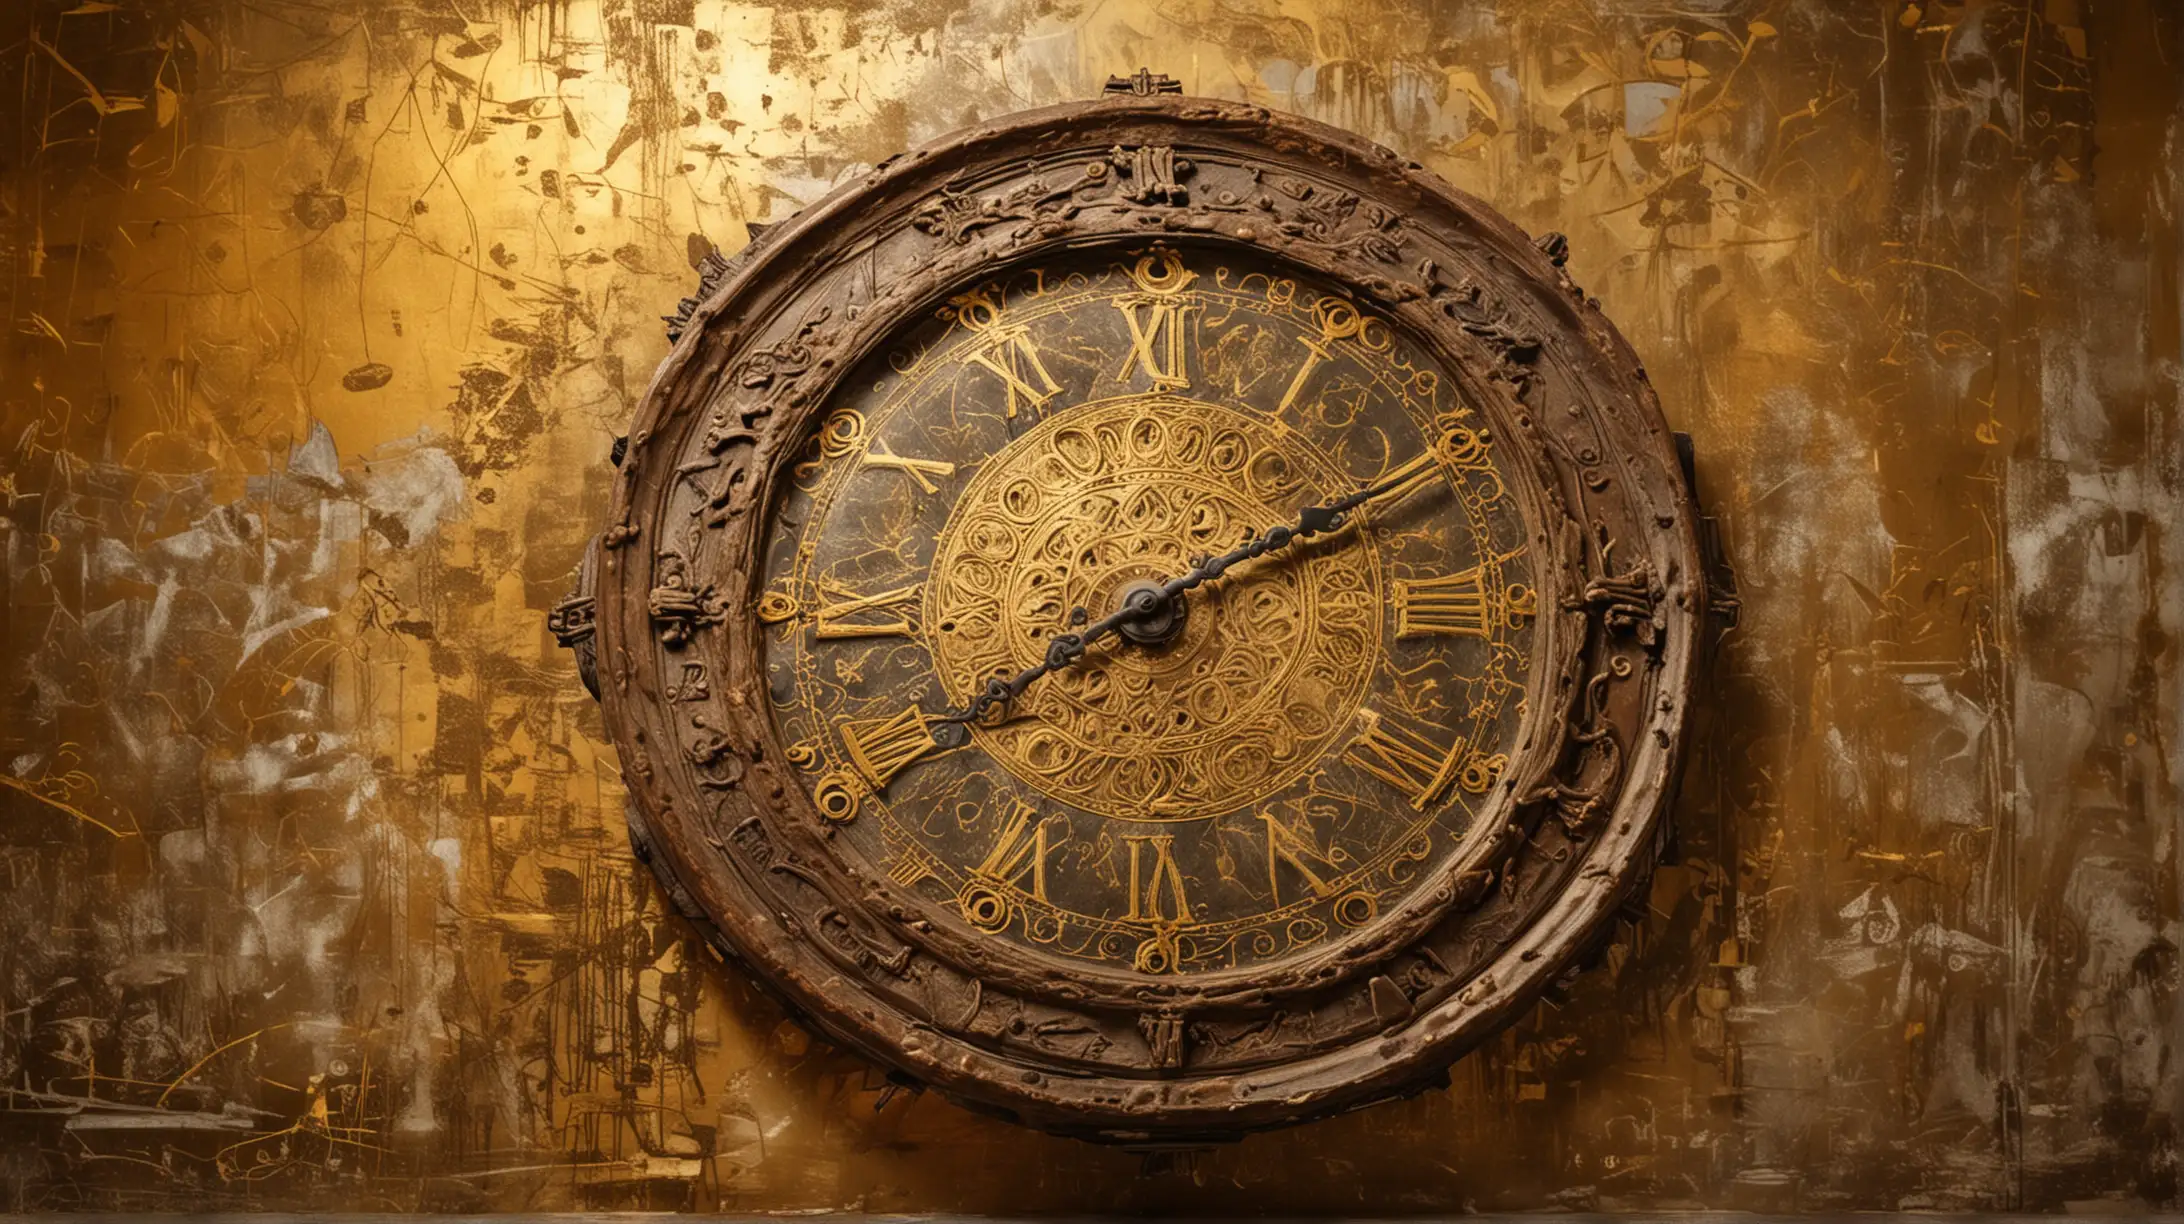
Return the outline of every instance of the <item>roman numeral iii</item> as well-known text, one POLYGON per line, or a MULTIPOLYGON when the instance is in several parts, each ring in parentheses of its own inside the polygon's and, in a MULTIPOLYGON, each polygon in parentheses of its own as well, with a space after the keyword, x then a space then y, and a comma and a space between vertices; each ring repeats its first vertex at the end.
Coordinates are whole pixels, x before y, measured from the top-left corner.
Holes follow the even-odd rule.
POLYGON ((1421 579, 1399 579, 1394 582, 1398 636, 1451 635, 1490 639, 1496 631, 1536 615, 1536 594, 1528 587, 1518 583, 1498 592, 1488 587, 1485 566, 1476 566, 1447 576, 1421 579))

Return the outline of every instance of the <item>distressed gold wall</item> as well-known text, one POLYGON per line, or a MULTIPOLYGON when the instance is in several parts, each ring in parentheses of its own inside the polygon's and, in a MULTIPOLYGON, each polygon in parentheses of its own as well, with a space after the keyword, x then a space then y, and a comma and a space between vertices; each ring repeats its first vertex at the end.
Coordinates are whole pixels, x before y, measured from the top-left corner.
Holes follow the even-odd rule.
POLYGON ((0 21, 0 238, 7 316, 0 382, 0 1206, 462 1209, 633 1207, 1404 1212, 1550 1206, 2060 1207, 2080 1199, 2175 1204, 2184 1025, 2179 992, 2180 240, 2184 19, 2168 0, 1360 3, 1355 0, 858 0, 763 7, 718 0, 10 0, 0 21), (809 1036, 703 953, 629 856, 597 713, 542 626, 606 500, 606 449, 659 357, 694 233, 729 245, 891 152, 976 118, 1074 97, 1145 63, 1205 93, 1297 110, 1380 139, 1573 248, 1572 268, 1641 351, 1726 526, 1747 601, 1677 813, 1678 849, 1601 964, 1423 1098, 1143 1170, 1135 1157, 1020 1132, 904 1090, 809 1036))

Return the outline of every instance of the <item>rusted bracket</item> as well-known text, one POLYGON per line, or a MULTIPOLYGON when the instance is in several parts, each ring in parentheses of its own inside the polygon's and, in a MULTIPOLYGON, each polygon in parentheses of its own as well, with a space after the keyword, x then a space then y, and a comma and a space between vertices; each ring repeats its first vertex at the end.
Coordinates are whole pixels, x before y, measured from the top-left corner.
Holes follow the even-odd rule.
POLYGON ((1694 517, 1707 589, 1707 613, 1718 625, 1717 639, 1737 627, 1741 615, 1741 601, 1735 572, 1723 544, 1718 519, 1704 512, 1696 475, 1693 443, 1689 434, 1678 432, 1673 435, 1681 469, 1692 504, 1701 511, 1694 517))
POLYGON ((596 665, 595 577, 600 541, 596 535, 587 545, 574 589, 549 612, 546 626, 559 644, 573 653, 580 679, 595 700, 600 696, 596 665))

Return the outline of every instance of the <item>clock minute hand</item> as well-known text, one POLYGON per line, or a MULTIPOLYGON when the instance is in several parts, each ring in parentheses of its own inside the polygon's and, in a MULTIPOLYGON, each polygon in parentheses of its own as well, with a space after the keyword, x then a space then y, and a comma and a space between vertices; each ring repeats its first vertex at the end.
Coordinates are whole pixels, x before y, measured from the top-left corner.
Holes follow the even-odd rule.
MULTIPOLYGON (((1132 624, 1152 619, 1189 591, 1224 574, 1235 565, 1288 547, 1296 542, 1340 530, 1347 523, 1349 512, 1376 498, 1413 484, 1424 465, 1413 461, 1373 485, 1355 491, 1339 499, 1302 509, 1293 523, 1267 528, 1229 552, 1199 559, 1185 573, 1153 587, 1143 587, 1131 592, 1116 611, 1086 627, 1081 633, 1065 633, 1050 639, 1042 661, 1011 676, 990 677, 982 691, 960 710, 927 717, 935 743, 951 747, 964 743, 967 728, 998 708, 1004 708, 1043 676, 1068 668, 1083 658, 1090 646, 1132 624)), ((1079 607, 1072 623, 1082 623, 1086 613, 1079 607)))
POLYGON ((1188 572, 1161 585, 1160 593, 1170 600, 1222 574, 1241 562, 1281 550, 1298 541, 1340 530, 1347 522, 1350 511, 1370 501, 1413 484, 1421 466, 1415 463, 1406 465, 1378 483, 1353 492, 1337 500, 1302 509, 1294 523, 1268 528, 1227 553, 1199 559, 1188 572))

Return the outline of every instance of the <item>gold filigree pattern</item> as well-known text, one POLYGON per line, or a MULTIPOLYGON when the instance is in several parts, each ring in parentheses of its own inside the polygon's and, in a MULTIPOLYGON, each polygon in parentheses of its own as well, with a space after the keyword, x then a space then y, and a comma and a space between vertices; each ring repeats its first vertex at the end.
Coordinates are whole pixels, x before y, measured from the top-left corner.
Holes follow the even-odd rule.
MULTIPOLYGON (((1293 506, 1339 486, 1339 473, 1301 437, 1208 404, 1157 394, 1086 407, 1027 432, 995 456, 967 487, 938 544, 924 623, 945 690, 968 696, 991 675, 1012 673, 1035 662, 1078 607, 1103 616, 1131 581, 1163 579, 1293 513, 1293 506)), ((1105 650, 1035 689, 1006 724, 977 730, 979 744, 1009 771, 1041 792, 1099 814, 1129 819, 1195 819, 1243 807, 1283 787, 1311 765, 1354 710, 1378 655, 1382 582, 1373 550, 1333 546, 1247 568, 1195 601, 1179 639, 1162 648, 1105 650)))

